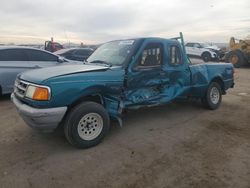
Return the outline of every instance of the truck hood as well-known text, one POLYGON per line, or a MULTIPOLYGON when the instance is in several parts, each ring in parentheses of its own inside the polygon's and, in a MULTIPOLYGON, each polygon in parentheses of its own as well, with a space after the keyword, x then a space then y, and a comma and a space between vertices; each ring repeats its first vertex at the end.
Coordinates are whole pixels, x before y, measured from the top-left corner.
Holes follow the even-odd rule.
POLYGON ((36 83, 38 84, 47 79, 59 76, 71 74, 86 72, 97 71, 104 71, 110 68, 108 67, 103 66, 99 65, 88 65, 83 64, 79 65, 66 65, 51 67, 46 68, 38 69, 33 70, 24 72, 19 75, 18 78, 29 82, 36 83))

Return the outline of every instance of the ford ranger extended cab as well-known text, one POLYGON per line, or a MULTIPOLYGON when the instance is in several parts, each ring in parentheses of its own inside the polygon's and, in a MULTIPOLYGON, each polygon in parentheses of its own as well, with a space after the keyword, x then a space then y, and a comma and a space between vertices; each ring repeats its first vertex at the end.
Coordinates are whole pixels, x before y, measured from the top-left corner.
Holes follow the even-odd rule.
POLYGON ((186 99, 192 97, 200 99, 207 108, 213 110, 218 108, 221 102, 223 94, 226 94, 226 90, 234 86, 234 81, 233 77, 234 71, 232 64, 228 63, 212 63, 191 65, 186 55, 183 38, 182 36, 173 39, 151 38, 142 38, 112 41, 104 44, 97 49, 87 60, 84 65, 69 65, 39 69, 22 73, 17 78, 15 84, 15 89, 11 96, 13 102, 24 121, 30 126, 37 129, 45 131, 51 131, 57 128, 59 125, 64 127, 65 136, 70 143, 76 147, 83 148, 91 147, 100 143, 109 129, 110 123, 110 119, 116 119, 122 125, 121 117, 125 110, 158 105, 166 104, 176 99, 186 99), (177 39, 182 39, 179 43, 177 39))

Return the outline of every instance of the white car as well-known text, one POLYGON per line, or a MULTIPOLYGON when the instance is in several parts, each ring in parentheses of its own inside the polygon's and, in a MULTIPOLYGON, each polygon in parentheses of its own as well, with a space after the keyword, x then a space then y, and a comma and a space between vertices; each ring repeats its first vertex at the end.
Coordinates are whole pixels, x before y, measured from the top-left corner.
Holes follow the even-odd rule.
POLYGON ((208 44, 198 43, 188 43, 184 46, 186 47, 186 52, 188 56, 193 57, 197 57, 201 58, 206 62, 213 60, 218 60, 218 56, 217 51, 220 51, 216 47, 207 45, 208 44))

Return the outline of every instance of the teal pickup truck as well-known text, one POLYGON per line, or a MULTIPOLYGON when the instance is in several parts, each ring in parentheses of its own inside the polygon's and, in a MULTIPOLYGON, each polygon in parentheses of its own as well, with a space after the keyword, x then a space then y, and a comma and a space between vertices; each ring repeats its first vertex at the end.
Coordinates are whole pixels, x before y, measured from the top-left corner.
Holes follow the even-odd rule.
POLYGON ((202 103, 209 109, 213 110, 218 108, 221 102, 223 94, 226 94, 226 90, 234 86, 234 72, 233 65, 228 63, 211 63, 191 65, 186 55, 185 51, 183 38, 181 33, 181 36, 173 39, 151 38, 140 38, 125 40, 117 40, 106 43, 99 47, 87 60, 83 65, 68 65, 39 69, 26 72, 18 75, 15 84, 15 89, 11 97, 20 115, 29 126, 44 131, 51 131, 55 129, 60 125, 64 127, 65 136, 70 143, 75 146, 81 148, 85 148, 93 146, 101 142, 109 129, 111 118, 119 121, 122 126, 122 115, 125 110, 158 105, 166 104, 176 99, 186 99, 191 97, 201 99, 202 103))

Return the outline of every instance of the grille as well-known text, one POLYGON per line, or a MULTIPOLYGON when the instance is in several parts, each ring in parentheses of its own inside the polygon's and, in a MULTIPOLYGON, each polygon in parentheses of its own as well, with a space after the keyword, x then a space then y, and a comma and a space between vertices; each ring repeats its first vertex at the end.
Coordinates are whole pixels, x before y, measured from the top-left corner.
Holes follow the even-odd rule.
POLYGON ((25 94, 28 84, 28 83, 25 82, 21 80, 17 79, 15 82, 14 93, 19 97, 23 98, 25 94))

